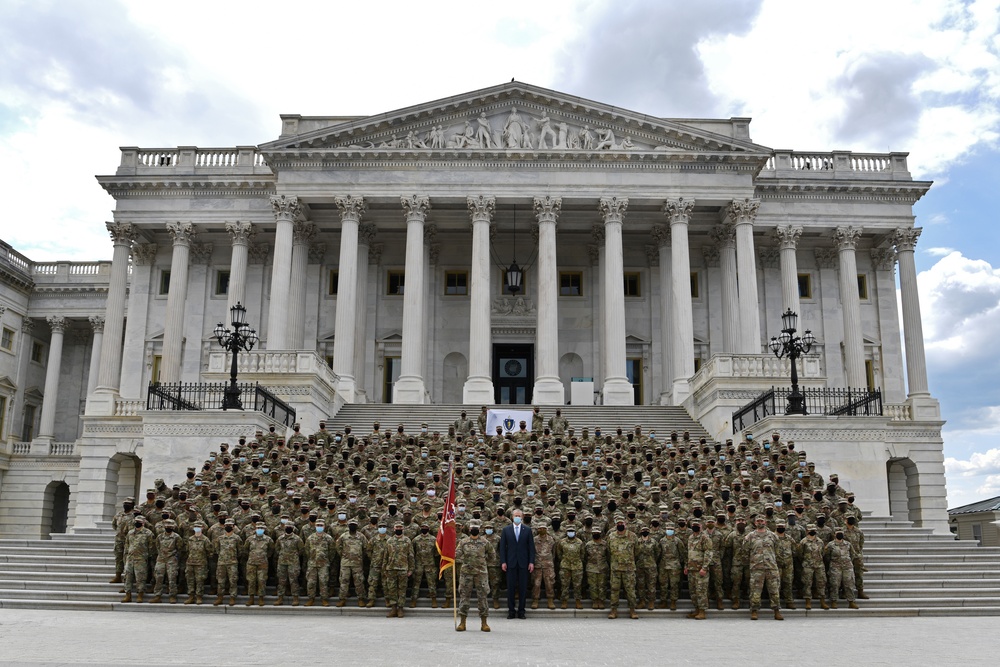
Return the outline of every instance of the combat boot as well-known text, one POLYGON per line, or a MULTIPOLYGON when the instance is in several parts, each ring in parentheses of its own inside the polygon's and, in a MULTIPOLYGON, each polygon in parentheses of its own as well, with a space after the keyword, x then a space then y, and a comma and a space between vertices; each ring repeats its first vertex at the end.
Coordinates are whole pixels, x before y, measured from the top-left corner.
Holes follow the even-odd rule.
POLYGON ((491 630, 487 622, 487 617, 485 616, 481 616, 481 631, 484 632, 490 632, 491 630))
POLYGON ((615 608, 616 609, 612 609, 608 615, 609 620, 610 619, 617 619, 618 615, 617 609, 615 608))
POLYGON ((599 602, 596 598, 592 600, 592 609, 599 609, 599 602))
POLYGON ((218 595, 213 603, 214 606, 218 606, 222 604, 223 602, 223 597, 222 595, 218 595))
POLYGON ((329 599, 324 597, 321 601, 321 605, 324 607, 329 607, 329 599))
POLYGON ((159 595, 154 596, 149 602, 152 604, 157 604, 162 602, 162 595, 157 594, 159 595))
POLYGON ((774 619, 779 621, 783 621, 784 619, 783 615, 781 614, 780 609, 774 609, 774 619))
MULTIPOLYGON (((358 606, 362 608, 366 607, 366 603, 363 598, 359 596, 358 601, 358 606)), ((372 598, 371 603, 374 604, 374 598, 372 598)))
POLYGON ((832 609, 836 609, 838 608, 838 604, 837 599, 836 597, 833 597, 830 602, 828 606, 832 609))
POLYGON ((793 601, 790 599, 785 603, 784 607, 787 609, 791 610, 795 610, 796 608, 793 601))
POLYGON ((582 611, 583 607, 582 601, 580 598, 576 598, 575 608, 582 611))
POLYGON ((849 608, 852 609, 859 609, 859 607, 855 601, 850 601, 849 604, 849 608))
POLYGON ((533 598, 530 608, 534 610, 538 609, 539 603, 539 599, 537 598, 533 598))
MULTIPOLYGON (((431 596, 431 608, 435 608, 434 609, 438 608, 438 604, 437 600, 435 596, 431 596)), ((496 601, 495 604, 496 606, 496 601)))
POLYGON ((409 608, 416 608, 417 604, 417 600, 416 597, 414 597, 410 599, 409 608))
POLYGON ((672 612, 677 610, 677 605, 676 600, 671 600, 669 608, 672 612))
POLYGON ((177 602, 177 596, 175 595, 170 595, 167 601, 171 604, 176 604, 177 602))
POLYGON ((260 595, 258 598, 258 606, 260 607, 264 607, 265 605, 265 599, 264 595, 260 595))
POLYGON ((339 608, 345 607, 346 603, 346 599, 340 598, 342 599, 339 599, 335 606, 339 608))
POLYGON ((132 601, 132 596, 131 592, 127 592, 123 598, 122 597, 121 603, 131 603, 132 601))
POLYGON ((284 603, 284 597, 283 595, 279 595, 273 606, 282 606, 284 603))
POLYGON ((696 614, 694 617, 695 620, 706 620, 706 611, 703 609, 698 609, 696 614))
POLYGON ((630 607, 629 611, 629 615, 630 619, 637 619, 639 618, 637 614, 636 610, 634 607, 630 607))
POLYGON ((724 609, 723 604, 723 598, 719 596, 716 600, 717 606, 717 610, 721 611, 724 609))
POLYGON ((453 607, 453 598, 450 596, 446 596, 444 603, 444 608, 453 607))
POLYGON ((655 605, 654 601, 650 600, 647 606, 647 610, 652 611, 655 609, 655 605))
POLYGON ((397 611, 396 616, 398 618, 404 618, 404 610, 403 606, 396 607, 397 611))
POLYGON ((865 593, 863 589, 858 589, 856 598, 866 600, 870 599, 868 595, 865 593))
POLYGON ((740 600, 737 596, 733 601, 732 606, 731 608, 734 610, 738 610, 740 607, 740 600))
POLYGON ((460 624, 456 627, 456 631, 461 632, 466 631, 466 616, 461 614, 460 619, 460 624))
POLYGON ((564 598, 561 602, 560 609, 564 609, 562 610, 568 609, 568 600, 564 598))
POLYGON ((757 610, 751 610, 750 620, 754 620, 752 621, 758 620, 758 614, 757 610))
POLYGON ((829 606, 825 600, 825 598, 821 597, 820 600, 821 609, 825 610, 829 610, 829 606))
POLYGON ((685 616, 690 619, 695 619, 697 615, 698 611, 697 609, 694 609, 685 616))
POLYGON ((499 599, 494 597, 493 602, 493 608, 494 610, 498 610, 500 608, 499 599))
POLYGON ((235 595, 231 595, 229 599, 229 606, 234 606, 236 603, 236 597, 235 595))
POLYGON ((397 611, 398 613, 397 607, 393 606, 392 606, 388 612, 386 614, 386 618, 393 618, 397 617, 397 611))
POLYGON ((811 610, 812 608, 812 603, 811 598, 806 598, 805 601, 805 609, 807 610, 811 610))
POLYGON ((374 606, 375 602, 375 598, 371 596, 367 603, 366 607, 370 608, 374 606))
POLYGON ((309 607, 310 607, 314 606, 315 602, 315 598, 310 596, 304 606, 309 607))
POLYGON ((122 579, 121 574, 117 574, 108 582, 111 584, 118 584, 122 583, 122 579))
POLYGON ((184 603, 186 605, 193 604, 195 600, 195 596, 191 593, 187 598, 184 603))
POLYGON ((140 590, 137 594, 137 597, 136 602, 139 603, 143 603, 144 593, 144 592, 140 590))
POLYGON ((255 603, 255 597, 254 595, 250 595, 246 603, 246 606, 253 606, 255 603))
POLYGON ((299 606, 300 602, 298 596, 293 595, 292 600, 292 606, 299 606))
POLYGON ((553 610, 556 608, 552 597, 548 597, 548 609, 553 610))

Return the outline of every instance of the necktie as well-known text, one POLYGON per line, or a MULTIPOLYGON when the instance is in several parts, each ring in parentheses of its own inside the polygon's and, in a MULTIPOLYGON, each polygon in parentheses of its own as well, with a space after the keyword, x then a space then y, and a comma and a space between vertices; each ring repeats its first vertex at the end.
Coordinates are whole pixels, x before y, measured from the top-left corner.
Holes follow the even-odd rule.
POLYGON ((520 529, 519 527, 515 527, 515 541, 519 541, 519 535, 520 529))

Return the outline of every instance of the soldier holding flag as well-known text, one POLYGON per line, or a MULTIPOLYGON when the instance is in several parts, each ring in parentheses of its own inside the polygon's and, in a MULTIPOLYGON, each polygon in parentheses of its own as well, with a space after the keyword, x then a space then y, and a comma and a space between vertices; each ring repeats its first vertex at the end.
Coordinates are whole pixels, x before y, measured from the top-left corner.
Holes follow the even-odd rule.
MULTIPOLYGON (((444 504, 436 544, 438 552, 440 556, 439 579, 443 577, 445 571, 450 568, 452 572, 452 590, 455 586, 456 525, 456 493, 454 481, 454 461, 449 463, 448 486, 448 491, 444 499, 444 504)), ((456 600, 453 595, 453 618, 457 616, 456 600)))

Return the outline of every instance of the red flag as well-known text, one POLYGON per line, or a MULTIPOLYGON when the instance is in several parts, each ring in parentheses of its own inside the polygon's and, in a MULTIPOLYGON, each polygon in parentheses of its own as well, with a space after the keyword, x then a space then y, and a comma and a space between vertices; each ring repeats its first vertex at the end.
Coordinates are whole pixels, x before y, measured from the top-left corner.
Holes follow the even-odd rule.
POLYGON ((454 475, 454 465, 451 461, 449 471, 449 487, 445 499, 441 522, 436 539, 436 546, 440 557, 439 580, 448 568, 454 566, 456 546, 456 509, 454 475))

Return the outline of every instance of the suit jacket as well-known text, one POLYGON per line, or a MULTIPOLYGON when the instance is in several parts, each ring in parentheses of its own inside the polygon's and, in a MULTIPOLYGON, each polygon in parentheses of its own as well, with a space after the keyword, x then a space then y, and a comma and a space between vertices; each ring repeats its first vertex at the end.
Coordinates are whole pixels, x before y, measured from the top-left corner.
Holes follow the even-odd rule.
POLYGON ((520 540, 515 539, 514 525, 507 525, 502 531, 498 548, 501 565, 505 564, 509 567, 526 567, 530 564, 534 565, 536 555, 533 535, 530 527, 522 524, 520 530, 520 540))

